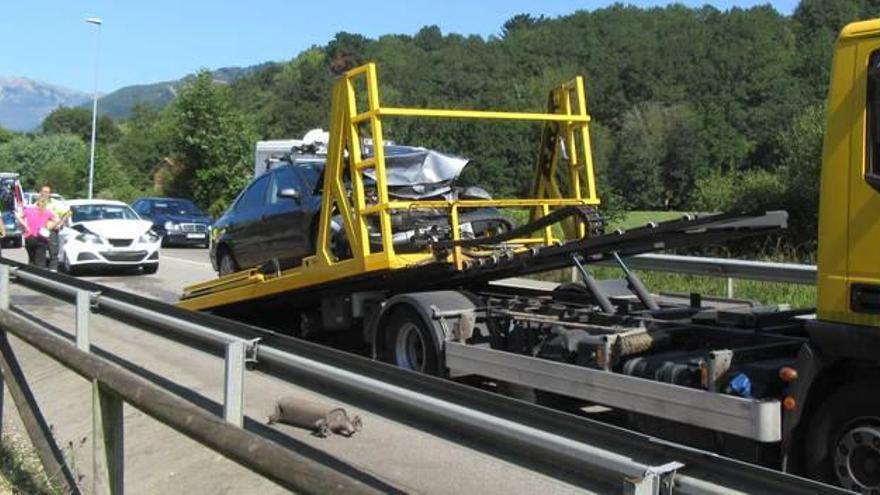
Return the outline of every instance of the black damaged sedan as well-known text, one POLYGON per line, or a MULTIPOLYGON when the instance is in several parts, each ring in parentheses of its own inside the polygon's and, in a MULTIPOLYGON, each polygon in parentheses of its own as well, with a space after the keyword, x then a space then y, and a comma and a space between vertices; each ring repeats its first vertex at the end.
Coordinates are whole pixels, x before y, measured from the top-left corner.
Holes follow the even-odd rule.
MULTIPOLYGON (((222 276, 244 269, 268 265, 276 269, 284 269, 300 265, 302 259, 315 253, 318 223, 320 216, 324 157, 291 155, 287 161, 282 161, 256 178, 241 192, 227 212, 215 222, 210 255, 214 269, 222 276)), ((443 199, 492 199, 486 191, 478 187, 459 187, 454 183, 469 160, 422 148, 395 145, 386 147, 386 172, 389 194, 393 198, 416 200, 443 199)), ((397 213, 392 216, 393 243, 397 252, 414 252, 424 249, 431 241, 451 237, 447 210, 419 210, 397 213)), ((512 223, 496 208, 464 209, 459 216, 463 238, 499 235, 512 229, 512 223)), ((332 240, 334 255, 340 259, 351 257, 340 220, 332 219, 332 240)), ((381 236, 377 225, 369 225, 371 248, 381 250, 381 236)), ((371 194, 371 177, 367 171, 367 195, 371 194)))

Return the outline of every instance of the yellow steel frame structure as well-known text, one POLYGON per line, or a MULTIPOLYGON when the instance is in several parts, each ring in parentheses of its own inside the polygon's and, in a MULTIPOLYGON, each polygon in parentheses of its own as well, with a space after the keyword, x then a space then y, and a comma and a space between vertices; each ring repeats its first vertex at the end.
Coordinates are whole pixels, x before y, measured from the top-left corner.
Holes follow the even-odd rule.
MULTIPOLYGON (((277 294, 381 270, 392 270, 438 261, 435 253, 398 254, 394 250, 391 217, 394 211, 427 208, 448 210, 453 241, 461 240, 459 214, 462 209, 487 207, 529 209, 533 220, 548 214, 554 209, 569 206, 598 206, 590 140, 586 94, 582 76, 551 90, 546 113, 539 113, 383 107, 380 102, 376 64, 370 63, 345 72, 333 85, 330 140, 324 175, 324 186, 315 255, 305 259, 302 265, 276 275, 265 275, 254 269, 186 288, 180 305, 193 309, 207 309, 245 300, 277 294), (539 154, 530 199, 456 200, 392 200, 388 192, 382 119, 389 118, 441 118, 544 122, 539 154), (352 256, 346 259, 337 259, 331 249, 331 221, 336 214, 340 218, 352 256), (382 248, 372 252, 367 219, 377 216, 382 248), (376 201, 369 201, 366 194, 364 171, 374 169, 376 201), (366 109, 358 108, 358 87, 366 90, 366 109), (373 156, 365 157, 362 146, 366 137, 372 141, 373 156), (563 157, 568 158, 564 176, 560 165, 563 157)), ((545 228, 539 237, 512 240, 504 244, 514 247, 539 244, 550 245, 558 242, 551 227, 545 228)), ((562 225, 567 239, 583 238, 588 233, 583 223, 573 219, 562 225)), ((467 255, 460 246, 454 245, 447 261, 462 270, 467 255)))

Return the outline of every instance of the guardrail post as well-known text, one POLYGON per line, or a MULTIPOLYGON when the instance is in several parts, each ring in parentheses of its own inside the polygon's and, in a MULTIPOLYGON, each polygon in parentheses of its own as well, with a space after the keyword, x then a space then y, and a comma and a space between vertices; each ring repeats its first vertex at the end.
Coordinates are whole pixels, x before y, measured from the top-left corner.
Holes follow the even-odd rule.
POLYGON ((674 476, 677 470, 683 468, 685 465, 679 462, 674 461, 660 466, 649 466, 643 476, 636 478, 625 478, 622 492, 626 495, 665 495, 673 493, 673 486, 674 476))
POLYGON ((733 277, 727 277, 726 281, 727 293, 727 298, 733 298, 734 296, 734 281, 733 277))
POLYGON ((10 269, 8 265, 4 264, 0 264, 0 310, 8 310, 10 306, 10 269))
MULTIPOLYGON (((9 266, 5 264, 0 264, 0 310, 9 310, 10 306, 10 273, 9 266)), ((2 373, 0 373, 0 424, 2 426, 5 389, 4 378, 2 373)), ((0 443, 2 443, 2 435, 0 435, 0 443)))
POLYGON ((21 368, 7 339, 5 330, 0 330, 0 369, 7 383, 8 389, 17 409, 22 423, 46 473, 53 485, 61 486, 65 493, 80 494, 79 488, 73 475, 66 463, 62 452, 55 442, 51 429, 42 414, 21 368))
POLYGON ((246 346, 245 342, 239 341, 229 343, 226 347, 225 369, 224 404, 223 413, 226 421, 240 427, 243 425, 243 401, 244 389, 243 385, 244 379, 245 357, 246 346))
POLYGON ((93 396, 93 493, 115 495, 124 493, 124 439, 123 416, 123 402, 114 394, 102 386, 96 379, 92 381, 93 396))
POLYGON ((86 352, 90 351, 89 323, 91 308, 91 295, 88 291, 80 290, 76 294, 76 344, 79 349, 86 352))

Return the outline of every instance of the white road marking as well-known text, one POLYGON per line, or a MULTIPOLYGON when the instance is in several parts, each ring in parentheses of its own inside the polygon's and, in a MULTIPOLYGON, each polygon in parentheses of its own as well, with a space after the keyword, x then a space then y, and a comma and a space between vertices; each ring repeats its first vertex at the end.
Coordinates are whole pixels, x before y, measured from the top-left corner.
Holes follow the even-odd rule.
POLYGON ((212 267, 211 263, 199 262, 190 260, 166 255, 160 253, 161 259, 166 259, 194 265, 199 266, 212 267))

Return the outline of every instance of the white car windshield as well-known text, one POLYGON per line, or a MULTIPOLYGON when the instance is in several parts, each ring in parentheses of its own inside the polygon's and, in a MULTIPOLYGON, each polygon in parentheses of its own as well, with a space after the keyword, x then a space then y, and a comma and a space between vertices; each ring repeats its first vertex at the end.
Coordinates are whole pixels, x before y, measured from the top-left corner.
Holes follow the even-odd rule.
POLYGON ((137 215, 130 207, 123 205, 77 205, 71 207, 72 213, 71 221, 74 223, 83 222, 105 220, 140 220, 137 215))

